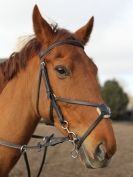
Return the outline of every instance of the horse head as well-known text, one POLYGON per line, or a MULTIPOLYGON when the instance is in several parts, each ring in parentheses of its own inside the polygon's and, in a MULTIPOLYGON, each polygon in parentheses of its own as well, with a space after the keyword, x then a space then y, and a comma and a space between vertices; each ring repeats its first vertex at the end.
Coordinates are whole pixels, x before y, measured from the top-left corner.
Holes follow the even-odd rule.
MULTIPOLYGON (((53 118, 54 126, 58 129, 65 135, 69 135, 69 138, 73 140, 72 142, 76 144, 75 141, 77 141, 77 137, 83 137, 85 131, 97 120, 96 118, 100 115, 96 108, 97 106, 89 106, 78 104, 71 104, 72 100, 83 100, 87 103, 96 103, 96 105, 103 105, 104 103, 102 98, 98 81, 97 76, 98 69, 96 65, 83 49, 83 47, 88 41, 90 37, 93 27, 94 18, 93 17, 82 27, 73 33, 69 32, 68 30, 56 28, 52 27, 41 15, 37 6, 34 7, 33 14, 33 24, 35 35, 37 39, 41 46, 41 50, 44 51, 41 57, 41 63, 45 63, 46 73, 47 71, 47 78, 45 78, 48 82, 53 98, 57 105, 56 106, 52 105, 54 108, 57 106, 63 117, 64 121, 59 121, 59 117, 58 110, 54 109, 53 112, 53 118), (57 98, 59 98, 66 98, 63 100, 57 98), (63 45, 61 41, 65 41, 63 45)), ((79 149, 80 156, 84 163, 88 167, 96 168, 106 166, 116 150, 116 143, 110 119, 109 120, 108 116, 102 115, 104 117, 99 123, 84 139, 79 149)), ((50 104, 52 100, 49 99, 46 93, 47 92, 46 83, 40 83, 39 101, 38 106, 40 116, 45 118, 45 121, 49 121, 50 104)), ((40 60, 39 56, 36 56, 37 60, 40 60)), ((36 66, 36 70, 38 69, 36 66)), ((38 113, 36 110, 36 114, 38 113)))

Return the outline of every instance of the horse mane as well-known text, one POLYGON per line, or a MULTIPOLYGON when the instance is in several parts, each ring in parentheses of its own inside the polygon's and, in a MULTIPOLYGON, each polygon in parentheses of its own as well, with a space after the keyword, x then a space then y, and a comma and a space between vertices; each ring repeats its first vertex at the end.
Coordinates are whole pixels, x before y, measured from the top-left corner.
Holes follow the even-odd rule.
MULTIPOLYGON (((39 53, 42 47, 41 43, 38 41, 36 37, 30 39, 23 47, 19 52, 15 52, 11 54, 9 58, 5 61, 1 63, 0 64, 0 93, 1 93, 7 82, 14 78, 21 69, 25 68, 29 60, 39 53)), ((72 38, 72 34, 68 31, 64 29, 57 28, 57 24, 56 26, 51 26, 53 30, 56 34, 54 40, 53 38, 53 42, 60 39, 65 38, 72 38)))
POLYGON ((4 79, 4 81, 8 81, 12 79, 20 70, 20 69, 25 67, 29 59, 31 58, 40 51, 41 47, 41 44, 36 40, 38 39, 34 38, 28 42, 22 49, 20 52, 15 52, 11 54, 9 58, 5 61, 1 63, 0 64, 0 71, 3 75, 4 79))

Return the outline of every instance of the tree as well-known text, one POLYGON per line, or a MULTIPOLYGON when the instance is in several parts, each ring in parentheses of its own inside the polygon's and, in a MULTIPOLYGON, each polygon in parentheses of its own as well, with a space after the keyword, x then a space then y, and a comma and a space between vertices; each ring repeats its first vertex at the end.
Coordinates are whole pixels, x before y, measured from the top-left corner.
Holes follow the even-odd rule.
POLYGON ((116 80, 109 80, 107 81, 106 81, 104 85, 101 89, 102 94, 103 98, 107 105, 111 108, 112 114, 112 119, 117 120, 126 112, 127 106, 129 101, 128 98, 127 94, 125 93, 123 89, 116 80))

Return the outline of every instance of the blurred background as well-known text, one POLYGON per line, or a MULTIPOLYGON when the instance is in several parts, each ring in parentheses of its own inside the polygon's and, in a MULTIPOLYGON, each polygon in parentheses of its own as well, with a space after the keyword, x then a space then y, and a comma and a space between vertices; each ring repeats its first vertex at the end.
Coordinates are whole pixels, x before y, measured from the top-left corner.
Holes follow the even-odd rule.
MULTIPOLYGON (((118 142, 118 151, 113 164, 109 166, 109 170, 105 169, 100 171, 97 170, 93 172, 87 171, 79 164, 72 160, 66 161, 63 162, 65 169, 65 164, 68 165, 68 170, 53 176, 59 176, 66 174, 66 176, 71 176, 71 170, 72 172, 72 176, 86 176, 91 174, 91 177, 98 176, 99 173, 104 177, 104 171, 106 177, 110 175, 114 177, 133 177, 132 168, 133 170, 133 149, 131 143, 133 139, 132 135, 133 133, 133 81, 133 0, 82 0, 53 0, 25 0, 21 1, 15 0, 10 1, 6 0, 0 0, 0 60, 10 57, 8 56, 15 51, 17 40, 24 36, 33 34, 32 23, 32 11, 35 4, 39 6, 41 12, 44 18, 47 18, 49 22, 57 22, 60 27, 66 28, 72 31, 76 30, 87 22, 91 16, 95 16, 95 23, 91 38, 85 49, 87 53, 94 61, 98 67, 99 73, 99 82, 101 86, 101 92, 106 102, 112 108, 112 119, 114 120, 113 124, 118 142), (81 171, 77 172, 70 169, 74 163, 73 169, 81 171)), ((21 176, 21 174, 17 175, 18 165, 17 169, 12 172, 12 177, 21 176)), ((52 151, 60 155, 60 147, 52 151)), ((65 154, 68 153, 67 146, 63 146, 65 154)), ((55 173, 57 169, 59 169, 58 165, 55 165, 55 173)), ((50 175, 50 170, 47 170, 48 176, 50 175)), ((38 128, 39 133, 43 132, 38 128)), ((58 164, 63 164, 61 160, 58 164)), ((58 159, 58 155, 54 157, 58 159)))

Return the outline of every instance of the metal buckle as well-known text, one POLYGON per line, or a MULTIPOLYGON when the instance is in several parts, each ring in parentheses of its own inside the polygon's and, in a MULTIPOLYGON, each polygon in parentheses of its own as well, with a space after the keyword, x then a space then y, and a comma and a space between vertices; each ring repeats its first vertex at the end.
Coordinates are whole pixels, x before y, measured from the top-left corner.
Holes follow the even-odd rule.
POLYGON ((40 64, 41 66, 45 66, 46 65, 44 61, 43 60, 40 64))
POLYGON ((27 150, 27 145, 23 145, 20 147, 20 151, 22 154, 26 152, 27 150))

